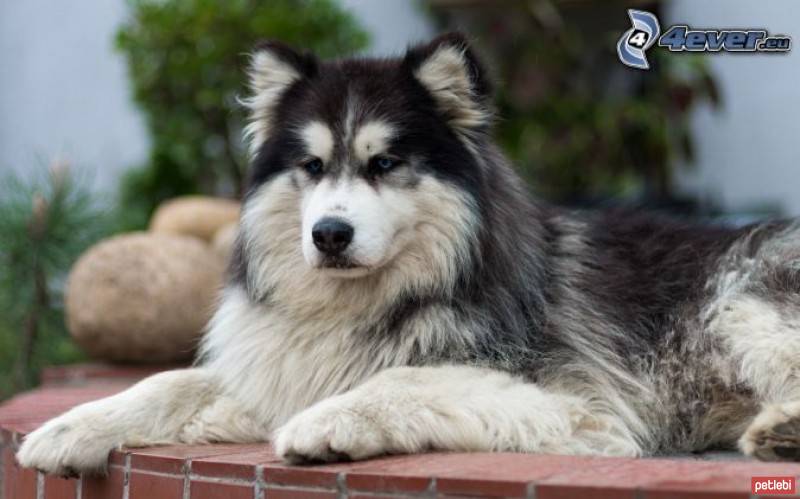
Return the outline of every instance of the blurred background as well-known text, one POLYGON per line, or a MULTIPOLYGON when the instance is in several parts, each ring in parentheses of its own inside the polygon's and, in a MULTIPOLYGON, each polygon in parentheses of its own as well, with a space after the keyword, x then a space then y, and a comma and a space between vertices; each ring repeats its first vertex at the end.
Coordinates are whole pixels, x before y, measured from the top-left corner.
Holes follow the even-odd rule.
MULTIPOLYGON (((630 70, 617 60, 615 42, 631 26, 625 9, 633 7, 657 13, 663 30, 676 22, 698 28, 748 27, 793 36, 800 23, 800 3, 790 0, 627 1, 589 0, 84 0, 78 3, 49 0, 4 0, 0 5, 0 305, 0 399, 35 383, 41 366, 83 360, 87 354, 104 359, 92 349, 98 338, 78 331, 86 321, 65 320, 67 277, 76 259, 93 244, 114 235, 181 224, 153 215, 169 199, 190 195, 237 200, 246 170, 245 150, 239 136, 244 115, 235 98, 246 94, 243 75, 247 52, 259 38, 277 38, 327 57, 355 54, 390 57, 442 30, 461 29, 471 37, 497 82, 497 138, 536 193, 553 202, 575 207, 634 205, 670 213, 739 224, 768 217, 800 215, 800 150, 794 142, 800 102, 800 54, 671 54, 657 48, 648 52, 651 71, 630 70)), ((105 354, 106 360, 146 362, 148 358, 105 354)), ((211 231, 185 230, 211 243, 211 231)), ((123 341, 116 350, 130 350, 123 341)))

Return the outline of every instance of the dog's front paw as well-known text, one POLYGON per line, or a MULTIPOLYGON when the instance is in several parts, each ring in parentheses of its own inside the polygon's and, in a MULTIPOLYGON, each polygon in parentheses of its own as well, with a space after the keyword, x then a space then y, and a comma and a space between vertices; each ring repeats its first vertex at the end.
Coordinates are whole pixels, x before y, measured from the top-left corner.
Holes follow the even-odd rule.
POLYGON ((788 461, 800 461, 800 401, 766 407, 753 421, 739 441, 739 445, 744 454, 764 460, 773 461, 783 460, 788 461))
POLYGON ((351 399, 336 397, 324 401, 298 414, 276 432, 274 441, 277 454, 290 463, 307 463, 365 459, 390 452, 387 444, 388 432, 380 417, 361 407, 351 399))
POLYGON ((105 472, 109 452, 114 448, 113 442, 99 435, 91 419, 81 420, 66 414, 50 421, 26 437, 16 455, 17 462, 24 467, 35 468, 41 471, 66 477, 76 477, 82 472, 101 473, 105 472))

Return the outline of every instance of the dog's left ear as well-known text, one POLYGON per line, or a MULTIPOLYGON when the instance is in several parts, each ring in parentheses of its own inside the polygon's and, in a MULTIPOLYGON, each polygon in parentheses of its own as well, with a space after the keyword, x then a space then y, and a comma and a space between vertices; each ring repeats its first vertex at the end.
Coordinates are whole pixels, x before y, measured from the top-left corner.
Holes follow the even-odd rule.
POLYGON ((432 95, 440 110, 454 127, 468 130, 479 129, 490 124, 492 117, 491 94, 491 85, 481 64, 475 55, 464 35, 460 33, 449 33, 440 36, 428 43, 409 49, 404 58, 404 63, 417 79, 432 95))

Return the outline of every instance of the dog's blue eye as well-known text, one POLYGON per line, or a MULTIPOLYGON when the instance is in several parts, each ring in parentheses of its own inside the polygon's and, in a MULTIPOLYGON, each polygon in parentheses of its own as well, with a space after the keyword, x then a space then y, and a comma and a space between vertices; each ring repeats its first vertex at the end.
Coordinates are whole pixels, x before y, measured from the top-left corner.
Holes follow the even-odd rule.
POLYGON ((308 173, 312 175, 316 175, 322 172, 323 164, 319 158, 314 159, 310 160, 303 164, 303 166, 308 173))
POLYGON ((399 162, 394 159, 382 156, 380 156, 373 159, 373 162, 378 169, 383 170, 389 170, 395 167, 399 162))

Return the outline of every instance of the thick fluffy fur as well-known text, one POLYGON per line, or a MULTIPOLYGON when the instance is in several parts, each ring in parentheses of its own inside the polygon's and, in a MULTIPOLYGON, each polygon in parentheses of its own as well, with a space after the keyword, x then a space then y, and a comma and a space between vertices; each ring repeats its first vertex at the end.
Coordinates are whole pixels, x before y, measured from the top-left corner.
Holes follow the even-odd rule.
POLYGON ((734 446, 763 459, 794 459, 800 456, 800 228, 789 222, 737 228, 700 227, 624 212, 576 213, 535 202, 490 139, 489 84, 463 37, 447 34, 397 60, 348 60, 324 63, 275 43, 261 46, 253 57, 250 137, 253 155, 252 174, 230 279, 202 347, 196 368, 156 375, 117 396, 78 407, 27 436, 17 456, 22 464, 57 473, 102 469, 111 448, 172 442, 263 441, 273 437, 278 453, 290 461, 324 461, 435 449, 540 452, 633 456, 734 446), (320 221, 332 218, 353 227, 352 239, 342 252, 325 251, 313 234, 320 221))

